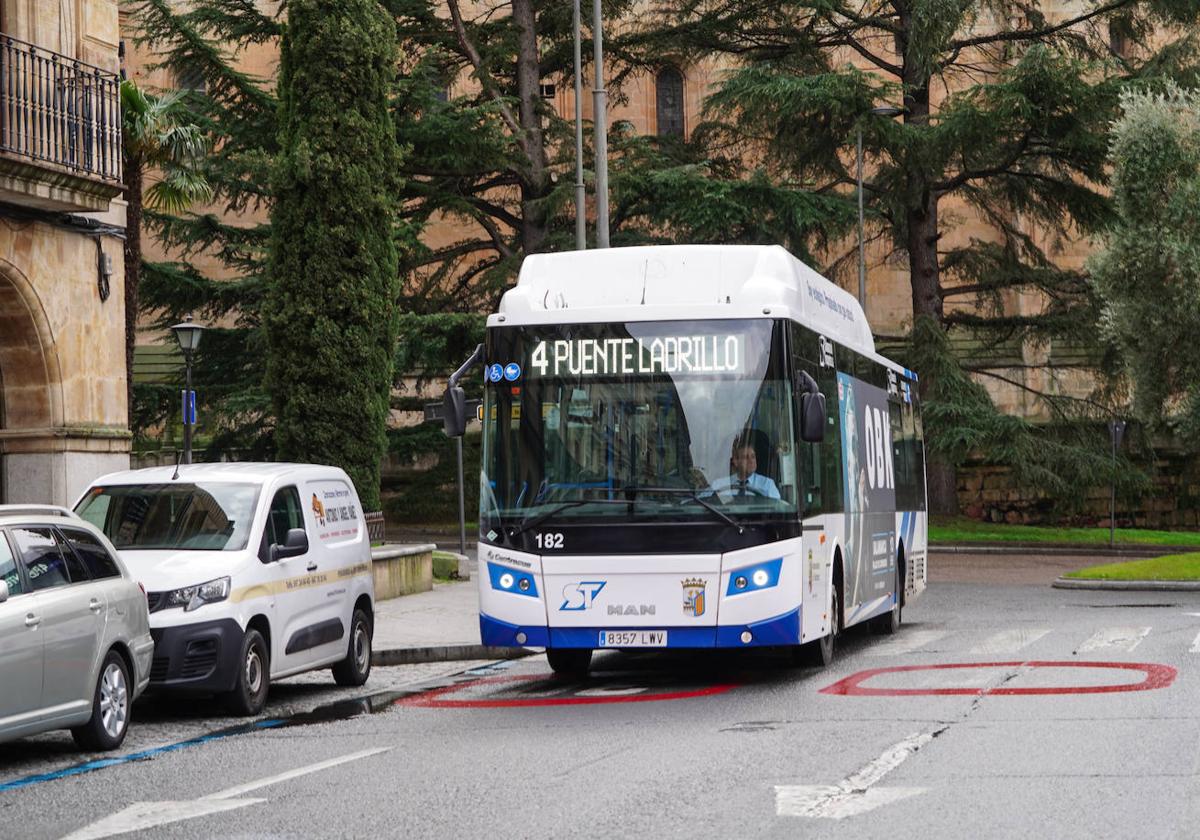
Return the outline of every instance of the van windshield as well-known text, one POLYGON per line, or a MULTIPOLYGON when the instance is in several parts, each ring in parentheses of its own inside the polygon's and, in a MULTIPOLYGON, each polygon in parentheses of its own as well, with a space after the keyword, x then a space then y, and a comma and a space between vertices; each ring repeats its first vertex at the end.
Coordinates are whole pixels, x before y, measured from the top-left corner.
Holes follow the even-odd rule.
POLYGON ((149 485, 120 485, 92 488, 76 508, 76 513, 100 529, 120 550, 148 550, 181 549, 208 551, 236 551, 246 547, 259 495, 259 485, 246 483, 204 482, 149 485))

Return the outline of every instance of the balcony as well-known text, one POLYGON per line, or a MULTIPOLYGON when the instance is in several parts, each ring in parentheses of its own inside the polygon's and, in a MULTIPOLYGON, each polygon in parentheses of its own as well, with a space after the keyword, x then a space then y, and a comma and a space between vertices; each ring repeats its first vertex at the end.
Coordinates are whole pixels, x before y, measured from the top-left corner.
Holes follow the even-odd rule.
POLYGON ((97 212, 107 211, 111 200, 123 191, 119 79, 116 74, 0 33, 0 201, 52 211, 97 212))

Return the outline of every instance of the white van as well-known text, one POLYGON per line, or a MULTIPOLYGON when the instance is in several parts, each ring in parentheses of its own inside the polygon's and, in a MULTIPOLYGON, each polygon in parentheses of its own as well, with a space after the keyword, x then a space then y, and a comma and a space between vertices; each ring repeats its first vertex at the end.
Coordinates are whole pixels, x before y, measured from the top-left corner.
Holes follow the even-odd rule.
POLYGON ((151 468, 109 474, 97 479, 75 504, 76 513, 99 528, 117 548, 124 563, 147 590, 154 647, 151 690, 221 695, 235 714, 256 715, 263 710, 270 680, 329 666, 338 685, 361 686, 370 675, 374 590, 369 540, 356 490, 345 472, 335 467, 278 463, 214 463, 151 468))

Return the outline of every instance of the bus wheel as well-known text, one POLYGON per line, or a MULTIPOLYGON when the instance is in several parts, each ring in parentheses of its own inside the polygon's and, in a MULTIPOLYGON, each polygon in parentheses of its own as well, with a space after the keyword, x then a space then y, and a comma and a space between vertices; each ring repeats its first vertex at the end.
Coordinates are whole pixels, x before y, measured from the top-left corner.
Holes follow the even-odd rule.
POLYGON ((831 611, 832 615, 830 632, 821 638, 801 645, 794 649, 797 664, 804 666, 822 668, 831 664, 834 658, 836 634, 840 631, 841 617, 841 598, 839 588, 834 585, 831 597, 831 611))
POLYGON ((880 635, 892 635, 898 632, 902 618, 902 602, 903 598, 902 587, 902 558, 899 558, 896 567, 895 587, 896 603, 889 612, 873 618, 870 625, 873 632, 880 635))
POLYGON ((551 669, 557 674, 564 676, 585 676, 588 672, 593 651, 589 649, 564 649, 550 648, 545 651, 551 669))

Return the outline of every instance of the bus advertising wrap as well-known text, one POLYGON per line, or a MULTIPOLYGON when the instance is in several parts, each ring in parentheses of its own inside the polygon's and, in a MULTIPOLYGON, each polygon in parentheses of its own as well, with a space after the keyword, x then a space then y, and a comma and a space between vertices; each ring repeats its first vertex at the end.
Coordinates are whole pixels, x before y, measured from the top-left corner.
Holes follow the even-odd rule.
POLYGON ((840 372, 837 376, 841 412, 843 461, 845 466, 845 509, 847 516, 846 555, 853 560, 846 565, 850 573, 845 583, 847 604, 863 604, 892 589, 894 559, 896 555, 895 512, 895 476, 888 396, 884 390, 840 372))

